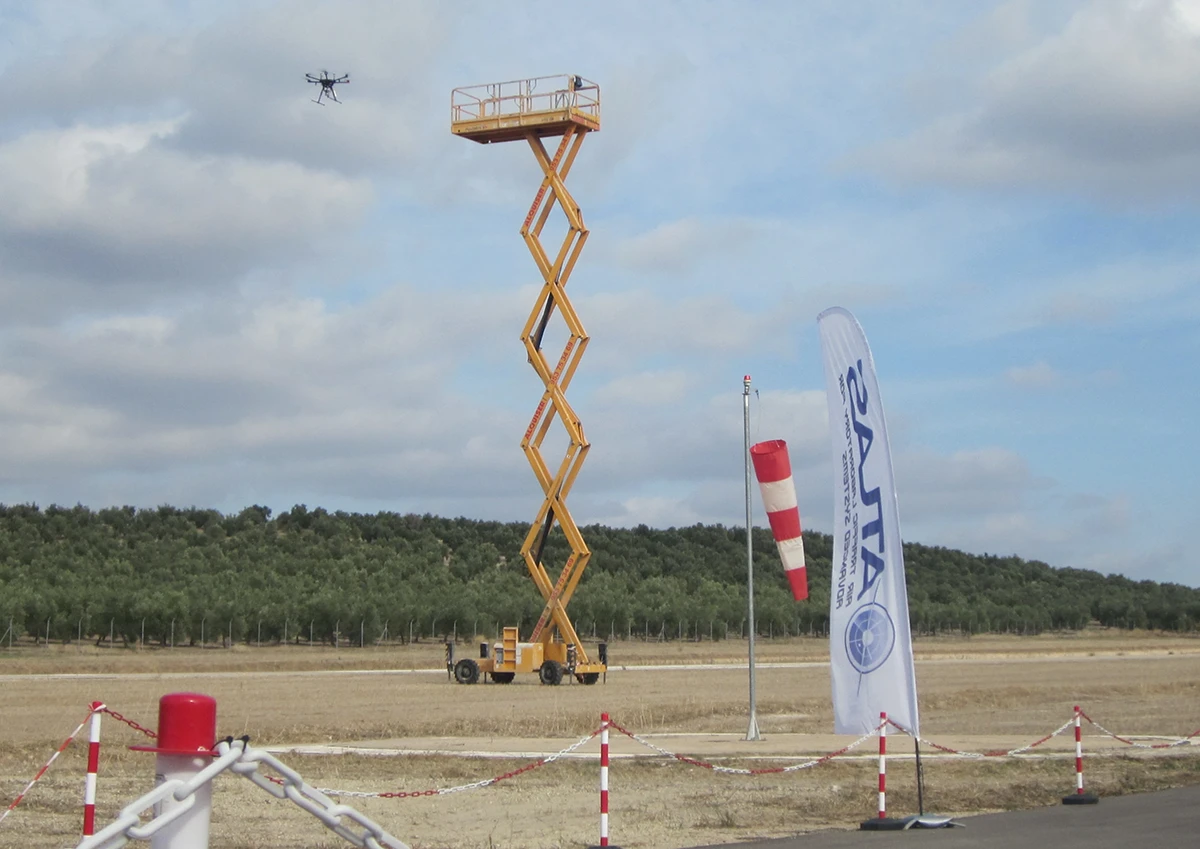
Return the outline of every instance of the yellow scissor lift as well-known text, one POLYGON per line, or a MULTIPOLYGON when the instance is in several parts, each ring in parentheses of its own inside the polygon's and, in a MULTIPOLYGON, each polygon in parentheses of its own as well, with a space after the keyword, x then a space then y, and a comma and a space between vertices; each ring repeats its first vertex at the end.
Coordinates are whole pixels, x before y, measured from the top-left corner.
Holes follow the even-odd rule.
POLYGON ((454 89, 452 95, 451 131, 457 135, 485 144, 526 139, 544 175, 520 232, 545 281, 521 334, 528 358, 546 388, 520 443, 546 496, 521 547, 522 557, 546 604, 528 641, 520 641, 518 627, 503 627, 502 639, 490 646, 482 644, 479 658, 447 659, 456 681, 464 684, 477 683, 482 672, 498 683, 511 683, 518 672, 537 672, 543 684, 559 685, 566 673, 585 684, 594 684, 606 670, 607 648, 601 643, 596 662, 589 658, 565 610, 590 559, 590 552, 565 503, 589 449, 581 423, 564 396, 589 340, 564 289, 588 235, 579 209, 564 183, 587 133, 600 129, 600 93, 598 85, 575 75, 560 75, 454 89), (562 529, 572 550, 556 582, 552 582, 542 560, 546 540, 555 523, 562 529), (567 218, 568 230, 555 257, 549 257, 539 238, 556 203, 567 218), (555 418, 563 424, 569 440, 565 455, 553 473, 542 455, 543 442, 555 418), (566 323, 568 337, 563 350, 553 367, 541 348, 547 325, 556 310, 566 323), (548 137, 562 137, 553 156, 549 155, 541 139, 548 137))

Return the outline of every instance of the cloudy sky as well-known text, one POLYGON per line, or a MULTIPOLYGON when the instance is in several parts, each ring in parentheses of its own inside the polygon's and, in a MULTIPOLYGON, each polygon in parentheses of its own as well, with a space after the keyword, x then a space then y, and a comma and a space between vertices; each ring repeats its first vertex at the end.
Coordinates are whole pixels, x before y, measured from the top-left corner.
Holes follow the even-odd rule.
POLYGON ((542 391, 517 339, 541 281, 517 231, 542 176, 526 144, 481 146, 449 134, 450 91, 457 86, 575 72, 602 85, 603 130, 586 140, 569 181, 592 235, 571 281, 572 300, 592 340, 569 393, 593 447, 569 501, 579 523, 678 525, 744 522, 742 374, 753 375, 751 437, 788 439, 806 528, 831 530, 833 479, 815 315, 834 304, 854 311, 873 346, 890 427, 906 539, 1200 586, 1194 524, 1200 407, 1200 1, 941 0, 519 4, 498 2, 53 2, 0 2, 0 502, 205 506, 232 513, 251 503, 532 521, 541 492, 518 444, 542 391), (351 73, 341 105, 315 106, 304 73, 351 73))

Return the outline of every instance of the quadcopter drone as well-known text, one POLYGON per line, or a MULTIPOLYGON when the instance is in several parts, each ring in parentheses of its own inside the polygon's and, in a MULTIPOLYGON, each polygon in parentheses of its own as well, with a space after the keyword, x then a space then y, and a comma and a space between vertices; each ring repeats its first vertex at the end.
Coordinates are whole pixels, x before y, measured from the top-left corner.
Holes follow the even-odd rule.
POLYGON ((337 77, 331 76, 328 71, 322 70, 320 76, 316 76, 312 74, 306 74, 307 81, 321 86, 318 96, 313 102, 323 106, 322 98, 327 95, 335 102, 341 103, 336 96, 334 87, 338 84, 349 83, 349 75, 347 74, 337 77))

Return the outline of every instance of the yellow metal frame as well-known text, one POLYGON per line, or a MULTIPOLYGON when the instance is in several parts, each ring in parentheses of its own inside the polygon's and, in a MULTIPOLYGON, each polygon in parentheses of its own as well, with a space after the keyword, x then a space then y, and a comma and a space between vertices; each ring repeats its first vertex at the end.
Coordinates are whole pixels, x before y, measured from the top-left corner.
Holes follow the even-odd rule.
POLYGON ((451 130, 455 134, 483 143, 519 140, 531 133, 540 137, 562 135, 567 125, 574 125, 586 131, 600 129, 600 91, 598 85, 577 75, 559 75, 457 88, 451 93, 451 130))
POLYGON ((455 89, 452 95, 451 132, 481 143, 526 139, 544 176, 520 231, 544 281, 520 336, 529 361, 545 388, 520 444, 545 496, 519 551, 546 604, 529 640, 541 644, 543 657, 567 665, 569 647, 573 647, 576 675, 601 674, 606 666, 590 660, 565 610, 592 556, 565 502, 591 447, 579 419, 565 395, 590 340, 565 289, 589 234, 579 208, 564 184, 587 134, 600 128, 600 91, 597 85, 574 74, 455 89), (555 522, 563 531, 572 551, 554 582, 539 555, 555 522), (542 351, 543 332, 556 311, 564 319, 569 336, 554 364, 542 351), (556 205, 567 218, 568 232, 552 258, 541 242, 542 231, 556 205), (553 471, 542 453, 543 443, 555 419, 565 428, 569 443, 562 459, 553 471), (553 155, 548 154, 542 138, 562 136, 553 155))

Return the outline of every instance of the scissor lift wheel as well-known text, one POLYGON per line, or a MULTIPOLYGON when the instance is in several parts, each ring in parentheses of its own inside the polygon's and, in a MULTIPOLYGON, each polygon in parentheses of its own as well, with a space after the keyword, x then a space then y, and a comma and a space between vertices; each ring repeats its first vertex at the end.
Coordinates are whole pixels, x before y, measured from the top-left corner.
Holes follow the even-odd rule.
POLYGON ((480 670, 476 661, 470 658, 465 658, 460 660, 455 664, 454 671, 454 676, 457 683, 464 684, 474 684, 478 682, 480 675, 480 670))

